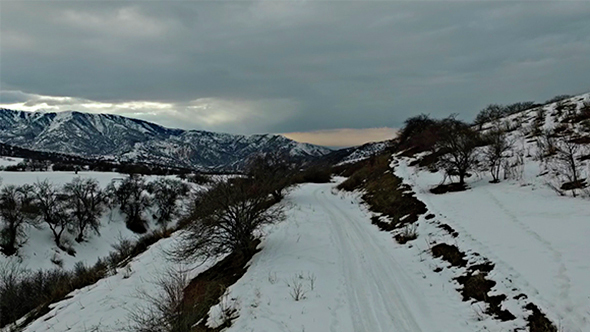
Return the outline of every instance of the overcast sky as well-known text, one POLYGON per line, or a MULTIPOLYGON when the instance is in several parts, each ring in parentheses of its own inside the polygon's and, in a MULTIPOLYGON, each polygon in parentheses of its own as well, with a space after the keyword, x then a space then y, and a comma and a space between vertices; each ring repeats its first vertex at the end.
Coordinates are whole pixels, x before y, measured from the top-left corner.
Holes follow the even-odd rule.
POLYGON ((291 133, 291 137, 332 145, 345 137, 359 142, 390 137, 407 117, 423 112, 439 118, 457 112, 462 119, 471 120, 478 110, 491 103, 509 103, 528 100, 543 101, 557 94, 575 94, 590 91, 590 1, 555 2, 539 1, 452 1, 194 1, 2 1, 0 5, 0 106, 16 109, 72 110, 113 113, 150 120, 167 126, 247 134, 264 132, 291 133))

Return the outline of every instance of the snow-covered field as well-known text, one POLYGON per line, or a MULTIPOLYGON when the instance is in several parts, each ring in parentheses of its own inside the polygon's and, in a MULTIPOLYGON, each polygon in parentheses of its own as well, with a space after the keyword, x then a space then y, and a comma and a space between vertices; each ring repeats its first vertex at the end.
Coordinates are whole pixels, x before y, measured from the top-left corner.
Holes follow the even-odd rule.
POLYGON ((23 159, 21 158, 8 157, 4 156, 0 156, 0 168, 4 168, 3 167, 16 165, 23 161, 23 159))
MULTIPOLYGON (((41 224, 38 228, 28 226, 26 230, 28 240, 19 250, 18 257, 7 257, 0 254, 0 264, 14 260, 21 263, 23 267, 33 270, 44 269, 52 269, 58 266, 51 261, 59 260, 63 261, 63 268, 70 270, 78 262, 82 262, 88 265, 93 265, 98 258, 107 256, 113 249, 112 245, 119 243, 121 239, 138 239, 138 235, 127 229, 123 217, 118 210, 107 210, 101 218, 100 236, 90 232, 87 241, 80 243, 73 241, 73 236, 64 234, 64 238, 69 236, 69 242, 73 245, 76 255, 72 256, 62 251, 55 245, 51 232, 45 224, 41 224)), ((76 177, 96 179, 103 189, 114 179, 123 179, 127 175, 110 172, 80 172, 76 174, 72 172, 10 172, 0 171, 0 176, 3 185, 14 185, 33 184, 38 181, 47 180, 57 185, 62 185, 71 181, 76 177)), ((145 181, 153 181, 157 176, 148 176, 145 181)), ((147 218, 151 226, 151 213, 146 213, 147 218)))

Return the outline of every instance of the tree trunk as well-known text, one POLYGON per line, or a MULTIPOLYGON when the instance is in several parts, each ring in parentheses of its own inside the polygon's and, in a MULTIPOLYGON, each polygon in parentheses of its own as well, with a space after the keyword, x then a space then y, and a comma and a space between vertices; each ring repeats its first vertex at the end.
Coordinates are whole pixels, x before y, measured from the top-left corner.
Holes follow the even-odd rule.
POLYGON ((464 179, 466 175, 466 172, 461 171, 460 173, 459 171, 459 184, 462 186, 464 186, 465 182, 464 179))
POLYGON ((282 191, 276 190, 272 192, 272 195, 276 203, 280 202, 282 200, 283 196, 281 192, 282 191))
POLYGON ((2 246, 2 252, 7 256, 11 256, 15 254, 16 254, 17 250, 16 245, 16 233, 17 233, 15 229, 10 228, 9 230, 8 228, 8 239, 7 243, 3 243, 2 246))

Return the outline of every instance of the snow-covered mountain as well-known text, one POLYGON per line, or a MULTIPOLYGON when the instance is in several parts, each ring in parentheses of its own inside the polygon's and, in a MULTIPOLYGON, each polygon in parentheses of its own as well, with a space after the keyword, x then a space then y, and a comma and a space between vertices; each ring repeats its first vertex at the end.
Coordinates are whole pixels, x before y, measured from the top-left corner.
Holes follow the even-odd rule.
POLYGON ((94 158, 99 157, 122 161, 144 162, 201 169, 226 170, 239 170, 250 155, 261 152, 285 151, 295 158, 305 159, 321 157, 331 152, 328 148, 293 141, 280 135, 264 134, 246 136, 193 130, 171 129, 146 121, 108 114, 94 114, 71 111, 58 113, 48 112, 30 112, 0 109, 0 142, 34 150, 56 152, 94 158))

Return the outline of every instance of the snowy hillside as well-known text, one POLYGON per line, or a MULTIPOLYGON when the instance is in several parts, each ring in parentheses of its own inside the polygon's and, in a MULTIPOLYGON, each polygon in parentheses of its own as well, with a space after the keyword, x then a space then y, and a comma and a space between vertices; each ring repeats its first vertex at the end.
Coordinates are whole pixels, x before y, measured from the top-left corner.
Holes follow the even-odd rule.
MULTIPOLYGON (((71 234, 65 234, 66 240, 76 252, 75 255, 69 255, 55 245, 51 232, 45 224, 41 224, 37 227, 27 226, 26 232, 28 239, 19 250, 18 256, 6 257, 0 253, 0 265, 10 261, 18 262, 24 268, 35 270, 42 269, 46 270, 59 267, 53 261, 61 261, 61 269, 71 270, 78 261, 88 265, 94 264, 98 258, 102 258, 108 255, 113 249, 112 245, 117 244, 124 239, 135 241, 140 236, 127 228, 123 217, 118 209, 112 210, 108 209, 101 217, 100 235, 90 234, 88 239, 80 243, 76 243, 71 234)), ((1 185, 29 185, 46 180, 58 186, 71 182, 75 177, 97 179, 103 190, 112 180, 121 180, 127 175, 105 172, 80 172, 76 174, 72 172, 0 172, 1 185)), ((152 221, 151 214, 147 212, 146 217, 152 227, 156 227, 152 221)), ((154 181, 158 176, 147 176, 146 181, 154 181)))
POLYGON ((108 114, 93 114, 77 112, 52 113, 48 112, 29 112, 0 109, 0 142, 28 149, 78 155, 86 157, 103 157, 116 160, 152 163, 170 166, 219 170, 234 170, 242 168, 248 157, 258 152, 283 151, 297 158, 305 159, 323 156, 332 150, 323 147, 292 141, 280 135, 265 134, 246 136, 191 130, 169 129, 150 122, 108 114))
POLYGON ((368 143, 358 147, 352 148, 349 154, 342 159, 337 165, 341 165, 345 164, 352 163, 369 158, 374 155, 377 155, 383 152, 387 147, 391 145, 391 141, 384 141, 382 142, 368 143))
MULTIPOLYGON (((482 127, 484 132, 500 127, 509 128, 507 139, 513 146, 506 154, 507 161, 505 175, 500 183, 490 183, 492 177, 483 167, 467 180, 468 191, 434 194, 429 191, 445 179, 444 173, 414 166, 416 158, 398 157, 394 164, 395 174, 405 180, 435 218, 420 222, 418 232, 427 235, 430 243, 444 242, 455 245, 471 259, 486 258, 495 265, 491 279, 497 282, 492 292, 509 296, 502 305, 517 316, 516 325, 519 319, 525 319, 530 313, 517 304, 524 299, 536 304, 561 331, 575 332, 590 331, 590 264, 588 260, 590 227, 590 192, 585 184, 590 175, 590 165, 587 161, 590 151, 588 147, 590 108, 590 93, 513 115, 482 127), (563 184, 571 181, 570 170, 550 150, 571 146, 578 175, 584 185, 569 191, 563 184), (440 232, 443 227, 448 232, 440 232)), ((479 151, 481 166, 485 162, 479 151)))
POLYGON ((123 269, 119 269, 117 273, 99 281, 95 284, 73 292, 67 299, 51 305, 51 311, 26 327, 23 331, 32 332, 46 331, 99 332, 115 332, 122 331, 130 326, 129 318, 132 312, 140 310, 148 305, 149 301, 144 294, 157 296, 159 280, 175 270, 190 271, 187 277, 193 277, 211 266, 215 262, 197 262, 192 266, 174 264, 168 260, 166 251, 172 249, 177 237, 173 236, 167 239, 163 239, 151 246, 146 252, 136 257, 123 269))

